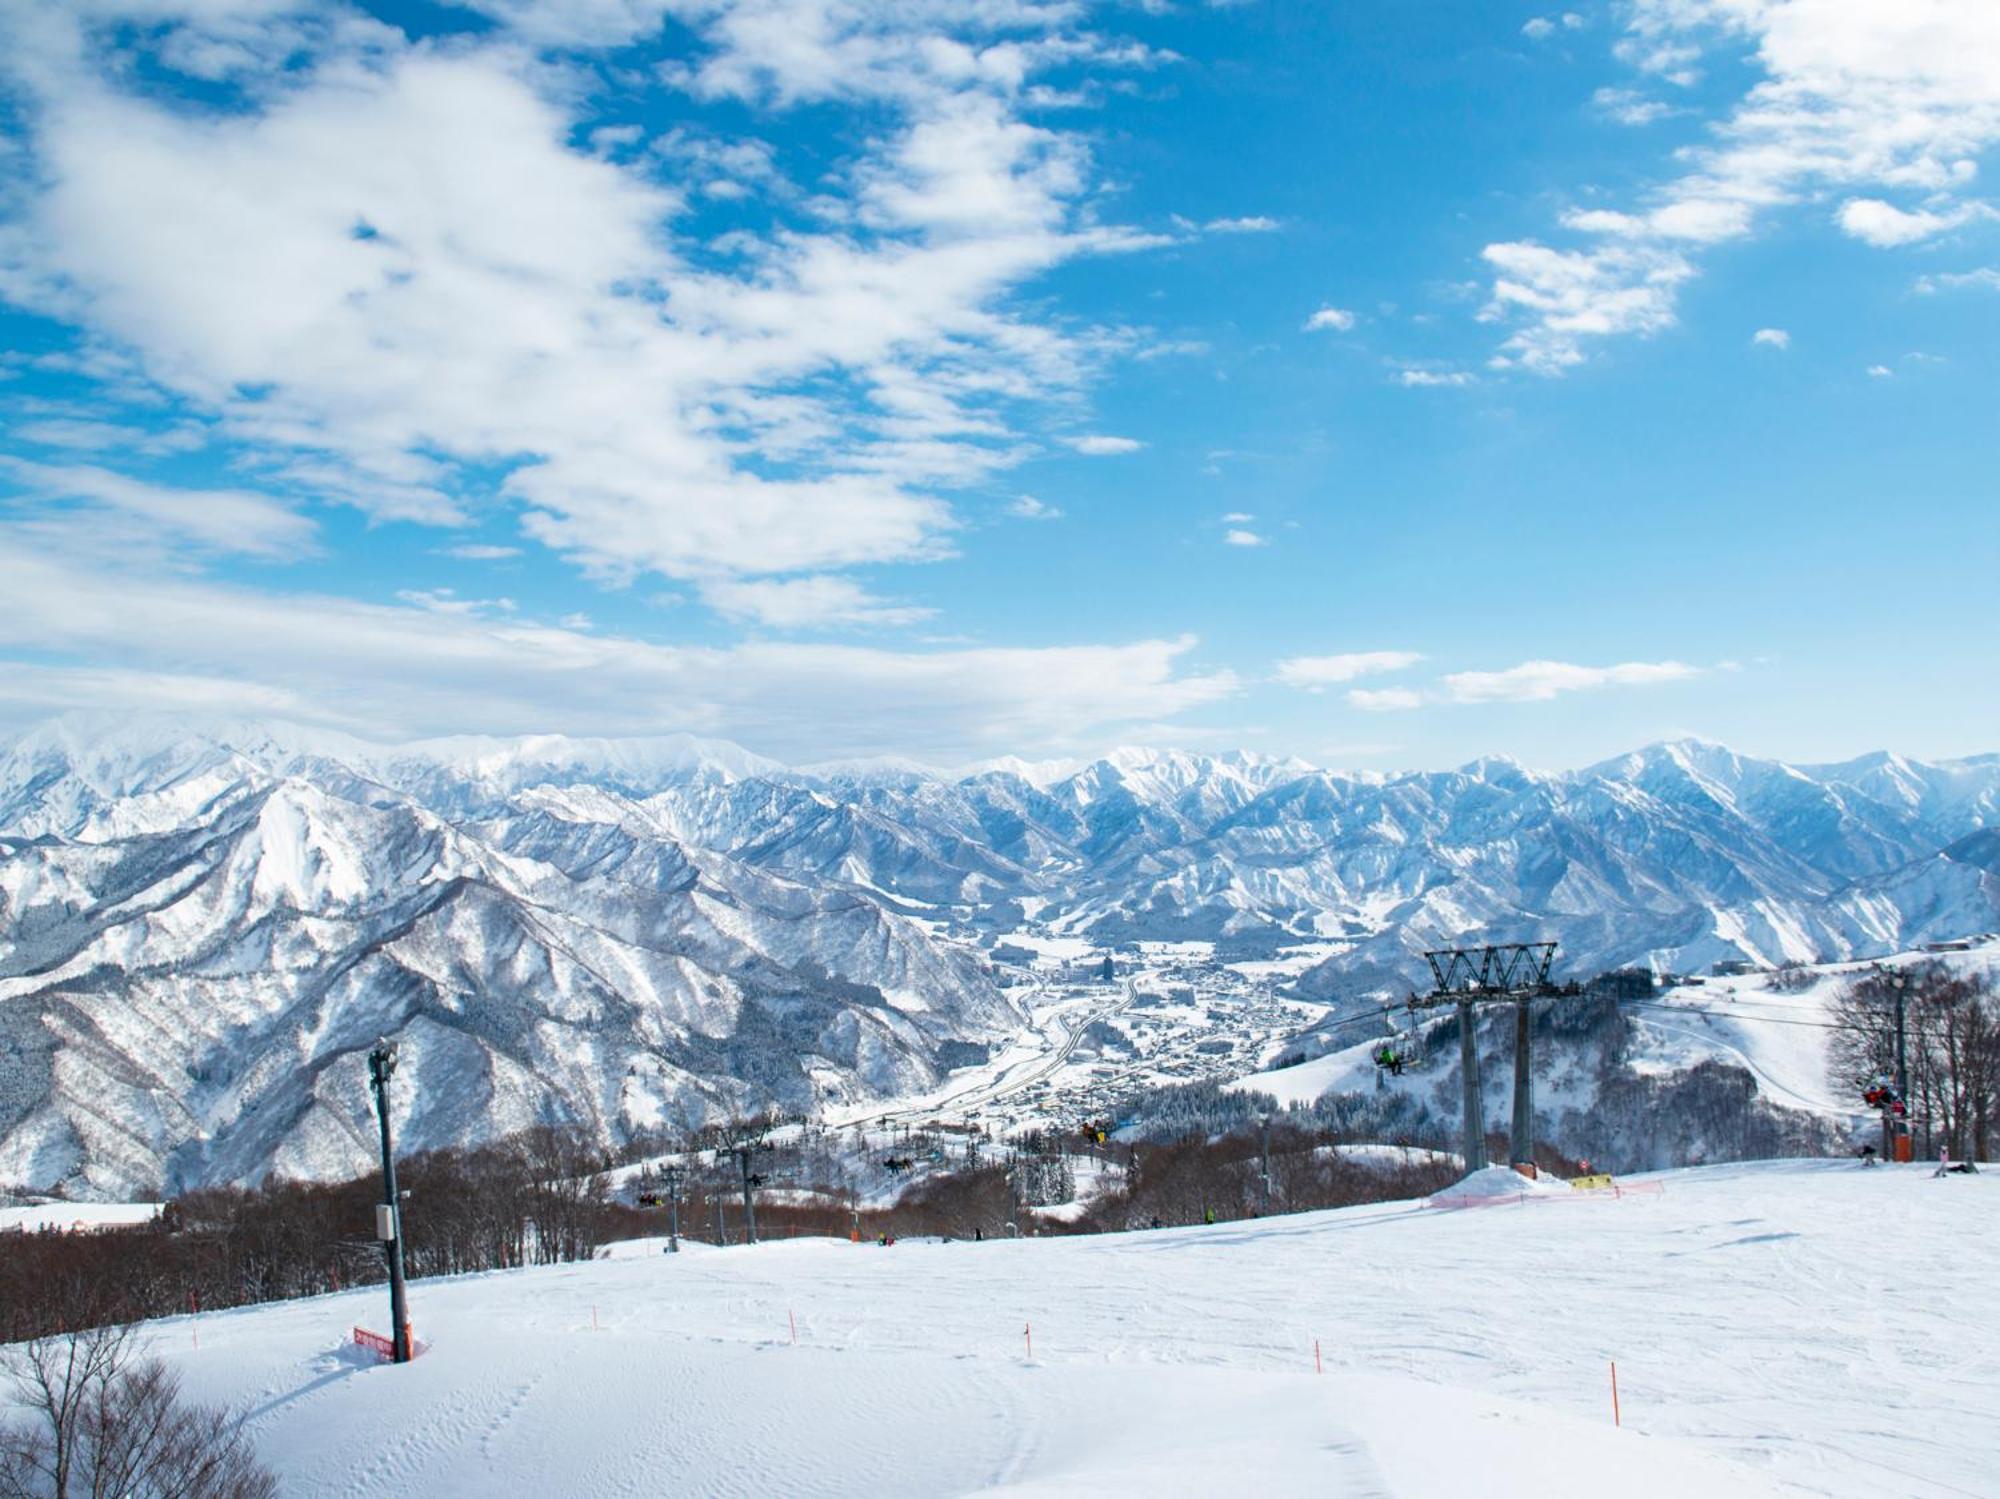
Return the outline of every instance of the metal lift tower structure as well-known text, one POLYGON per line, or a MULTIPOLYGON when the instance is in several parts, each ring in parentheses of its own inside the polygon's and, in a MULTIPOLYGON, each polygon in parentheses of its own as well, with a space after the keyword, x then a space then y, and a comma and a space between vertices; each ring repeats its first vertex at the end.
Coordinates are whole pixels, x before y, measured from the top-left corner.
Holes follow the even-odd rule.
POLYGON ((1535 1000, 1565 993, 1549 977, 1558 946, 1551 942, 1435 950, 1424 953, 1436 983, 1431 994, 1411 997, 1408 1005, 1414 1012, 1451 1004, 1458 1006, 1464 1118, 1464 1158, 1468 1173, 1487 1166, 1479 1059, 1474 1024, 1474 1010, 1483 1003, 1508 1002, 1516 1006, 1515 1069, 1510 1164, 1533 1171, 1533 1086, 1531 1044, 1531 1004, 1535 1000))

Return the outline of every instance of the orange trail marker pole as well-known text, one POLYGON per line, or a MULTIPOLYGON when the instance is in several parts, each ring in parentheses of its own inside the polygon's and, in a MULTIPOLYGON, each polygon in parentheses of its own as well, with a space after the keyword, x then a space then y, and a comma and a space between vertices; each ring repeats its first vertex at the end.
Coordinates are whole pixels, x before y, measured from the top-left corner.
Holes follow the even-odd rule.
POLYGON ((1610 1365, 1610 1378, 1614 1412, 1614 1425, 1622 1427, 1615 1360, 1611 1360, 1610 1365))
POLYGON ((591 1308, 592 1314, 592 1327, 594 1331, 599 1330, 598 1313, 597 1307, 594 1303, 591 1308))
POLYGON ((790 1324, 791 1337, 791 1341, 794 1346, 797 1344, 797 1335, 795 1313, 788 1309, 788 1320, 790 1324))
POLYGON ((1033 1357, 1032 1348, 1032 1327, 1031 1322, 1024 1325, 1024 1336, 1026 1340, 1027 1357, 1031 1362, 1033 1357))
POLYGON ((1320 1343, 1318 1339, 1314 1339, 1315 1370, 1317 1374, 1323 1374, 1323 1367, 1321 1357, 1320 1343))

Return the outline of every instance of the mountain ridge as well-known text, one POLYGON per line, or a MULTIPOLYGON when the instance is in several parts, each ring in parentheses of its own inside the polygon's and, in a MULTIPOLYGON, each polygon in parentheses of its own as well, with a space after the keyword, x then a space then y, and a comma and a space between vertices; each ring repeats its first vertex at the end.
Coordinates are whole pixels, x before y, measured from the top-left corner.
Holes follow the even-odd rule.
POLYGON ((395 747, 249 720, 201 729, 180 720, 63 720, 0 742, 0 1183, 82 1182, 94 1191, 364 1169, 369 1146, 359 1054, 380 1035, 397 1036, 429 1103, 401 1126, 414 1149, 565 1119, 612 1143, 649 1128, 773 1104, 802 1112, 925 1091, 963 1060, 1021 1035, 1028 973, 994 953, 1018 933, 1104 951, 1135 940, 1210 943, 1223 963, 1299 948, 1312 958, 1287 969, 1290 992, 1342 1012, 1421 983, 1427 946, 1557 939, 1569 972, 1859 958, 2000 926, 2000 755, 1934 763, 1883 753, 1813 769, 1680 739, 1556 774, 1491 756, 1448 771, 1348 773, 1268 756, 1127 750, 1058 775, 991 765, 967 776, 788 769, 717 740, 451 739, 395 747))

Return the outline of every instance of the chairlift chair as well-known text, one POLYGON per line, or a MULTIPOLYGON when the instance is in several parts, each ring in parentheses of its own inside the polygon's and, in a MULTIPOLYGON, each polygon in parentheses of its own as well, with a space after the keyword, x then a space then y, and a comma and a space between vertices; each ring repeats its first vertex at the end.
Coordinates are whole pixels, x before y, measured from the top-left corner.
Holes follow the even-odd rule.
POLYGON ((1371 1056, 1379 1071, 1403 1073, 1423 1070, 1429 1061, 1428 1024, 1424 1022, 1397 1021, 1384 1011, 1390 1032, 1375 1043, 1371 1056), (1394 1056, 1401 1066, 1391 1066, 1384 1062, 1385 1054, 1394 1056))

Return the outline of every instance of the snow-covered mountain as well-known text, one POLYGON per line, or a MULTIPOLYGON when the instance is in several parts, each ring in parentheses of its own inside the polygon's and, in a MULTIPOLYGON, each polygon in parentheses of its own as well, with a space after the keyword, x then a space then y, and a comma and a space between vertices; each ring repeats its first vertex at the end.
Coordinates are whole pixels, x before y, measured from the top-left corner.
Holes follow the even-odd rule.
POLYGON ((127 1191, 282 1171, 321 1174, 362 1168, 371 1150, 360 1056, 379 1035, 400 1037, 422 1106, 402 1127, 411 1147, 470 1139, 543 1119, 579 1119, 612 1140, 647 1125, 775 1101, 793 1107, 918 1091, 1022 1023, 977 943, 1025 926, 1099 939, 1204 938, 1243 954, 1313 939, 1331 954, 1297 981, 1302 994, 1334 999, 1407 986, 1439 942, 1557 938, 1572 974, 1638 962, 1681 971, 1722 959, 1847 959, 2000 926, 2000 755, 1932 765, 1881 754, 1833 766, 1786 766, 1695 741, 1656 745, 1580 771, 1549 775, 1491 759, 1448 772, 1354 775, 1266 757, 1124 750, 1078 766, 995 762, 951 775, 897 763, 790 770, 728 744, 696 740, 450 740, 389 748, 286 725, 67 718, 0 744, 0 1180, 127 1191))
POLYGON ((398 1037, 417 1110, 401 1127, 410 1148, 466 1141, 551 1119, 580 1120, 605 1136, 777 1102, 791 1108, 928 1087, 971 1045, 1013 1034, 1021 1017, 978 959, 847 883, 799 880, 675 838, 669 820, 610 787, 680 777, 697 787, 748 765, 687 745, 635 753, 628 747, 374 750, 280 733, 161 738, 152 728, 80 737, 66 726, 22 738, 0 762, 0 1180, 118 1192, 264 1174, 331 1175, 364 1170, 373 1152, 361 1058, 378 1037, 398 1037))

